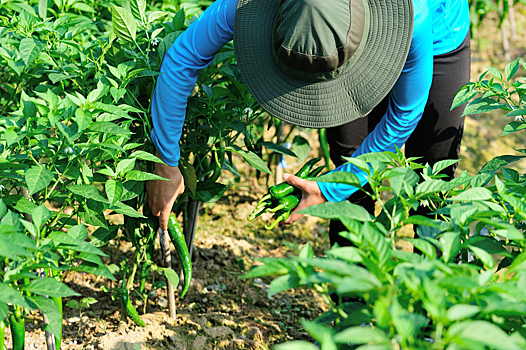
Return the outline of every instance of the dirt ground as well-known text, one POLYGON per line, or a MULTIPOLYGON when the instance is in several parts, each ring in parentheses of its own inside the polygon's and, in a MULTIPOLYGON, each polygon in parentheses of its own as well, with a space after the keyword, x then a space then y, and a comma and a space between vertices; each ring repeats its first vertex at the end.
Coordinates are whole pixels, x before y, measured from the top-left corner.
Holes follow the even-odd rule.
MULTIPOLYGON (((294 339, 312 340, 298 322, 303 318, 313 319, 321 314, 327 307, 322 298, 311 290, 294 290, 267 298, 270 279, 243 280, 239 278, 243 273, 237 260, 242 259, 247 269, 257 263, 257 258, 285 256, 296 252, 305 243, 310 242, 316 254, 322 254, 329 247, 327 222, 306 216, 292 227, 280 227, 270 231, 264 229, 265 217, 253 222, 247 222, 246 218, 266 188, 264 177, 258 181, 251 180, 255 174, 251 173, 237 182, 227 176, 219 181, 233 185, 218 203, 203 205, 200 211, 194 249, 193 278, 190 290, 184 300, 177 300, 177 319, 169 319, 165 289, 154 289, 146 305, 136 305, 146 324, 144 328, 120 322, 119 303, 111 299, 111 293, 102 291, 101 287, 111 288, 117 286, 103 279, 76 273, 68 275, 66 281, 71 288, 83 296, 72 298, 78 300, 85 297, 93 297, 98 302, 80 311, 64 306, 64 337, 62 349, 75 350, 195 349, 269 349, 272 345, 294 339)), ((473 173, 496 154, 513 154, 515 149, 524 148, 524 136, 500 137, 501 129, 507 122, 499 112, 467 119, 461 154, 460 169, 473 173)), ((503 70, 506 63, 501 46, 501 36, 494 19, 489 18, 479 32, 484 36, 472 44, 472 80, 477 78, 488 64, 503 70)), ((26 322, 26 349, 46 349, 44 334, 39 328, 42 320, 38 314, 26 322)), ((115 261, 132 258, 129 244, 117 240, 106 252, 115 261)), ((526 41, 519 39, 511 41, 511 57, 526 56, 526 41)), ((525 38, 526 15, 519 11, 517 15, 518 38, 525 38)), ((312 147, 317 151, 316 137, 311 135, 312 147)), ((11 348, 9 330, 6 335, 8 349, 11 348)), ((160 265, 160 256, 155 256, 156 262, 160 265)), ((287 159, 294 170, 294 161, 287 159)), ((523 163, 515 166, 524 169, 523 163)))

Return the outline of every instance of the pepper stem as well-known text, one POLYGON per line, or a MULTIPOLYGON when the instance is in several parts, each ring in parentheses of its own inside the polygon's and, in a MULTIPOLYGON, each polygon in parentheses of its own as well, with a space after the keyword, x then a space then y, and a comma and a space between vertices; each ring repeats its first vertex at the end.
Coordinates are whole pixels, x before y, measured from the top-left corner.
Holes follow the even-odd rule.
POLYGON ((273 208, 270 208, 266 209, 266 212, 274 213, 282 209, 285 209, 285 206, 283 204, 279 204, 279 205, 273 208))
POLYGON ((261 208, 263 206, 264 206, 265 201, 272 198, 272 197, 270 193, 268 193, 262 197, 259 201, 257 205, 256 209, 261 208))
POLYGON ((273 229, 274 227, 282 221, 285 219, 281 216, 279 217, 269 226, 265 226, 266 229, 269 230, 273 229))

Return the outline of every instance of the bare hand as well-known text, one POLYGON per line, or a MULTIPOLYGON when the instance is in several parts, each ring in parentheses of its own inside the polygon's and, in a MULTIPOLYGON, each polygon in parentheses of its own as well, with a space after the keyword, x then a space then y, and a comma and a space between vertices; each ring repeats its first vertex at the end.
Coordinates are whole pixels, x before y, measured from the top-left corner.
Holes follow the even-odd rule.
POLYGON ((154 216, 159 216, 159 224, 161 229, 167 230, 168 220, 174 203, 178 195, 184 192, 184 179, 178 167, 173 167, 166 164, 156 163, 155 169, 153 173, 169 180, 170 181, 158 180, 152 180, 147 182, 146 186, 146 190, 148 194, 148 204, 150 207, 154 216))
POLYGON ((286 224, 291 224, 295 222, 301 218, 303 214, 299 214, 298 212, 313 205, 321 204, 327 202, 327 200, 322 193, 318 185, 315 181, 306 180, 290 174, 284 174, 283 178, 289 184, 294 186, 302 191, 302 198, 298 205, 286 221, 283 222, 286 224))

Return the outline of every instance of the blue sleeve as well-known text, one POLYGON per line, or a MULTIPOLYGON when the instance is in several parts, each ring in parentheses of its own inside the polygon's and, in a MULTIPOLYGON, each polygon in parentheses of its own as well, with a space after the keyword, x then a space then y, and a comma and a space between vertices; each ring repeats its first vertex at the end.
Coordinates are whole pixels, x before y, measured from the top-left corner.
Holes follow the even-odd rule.
POLYGON ((219 50, 233 38, 233 27, 237 0, 218 0, 209 7, 184 33, 180 35, 164 56, 153 97, 151 109, 153 125, 151 136, 153 142, 162 159, 169 165, 177 167, 180 156, 179 142, 185 117, 188 98, 193 90, 200 70, 208 65, 219 50))
MULTIPOLYGON (((400 76, 390 93, 388 110, 374 130, 368 136, 352 156, 356 157, 366 153, 390 151, 396 152, 395 144, 399 149, 405 143, 416 127, 421 118, 426 105, 432 80, 433 70, 433 40, 431 23, 432 23, 425 1, 415 0, 415 20, 412 40, 408 56, 400 76)), ((328 201, 342 201, 350 197, 358 188, 348 185, 342 184, 318 182, 320 189, 328 201)), ((344 164, 333 171, 344 171, 351 172, 358 176, 363 186, 367 183, 366 174, 352 164, 344 164)))

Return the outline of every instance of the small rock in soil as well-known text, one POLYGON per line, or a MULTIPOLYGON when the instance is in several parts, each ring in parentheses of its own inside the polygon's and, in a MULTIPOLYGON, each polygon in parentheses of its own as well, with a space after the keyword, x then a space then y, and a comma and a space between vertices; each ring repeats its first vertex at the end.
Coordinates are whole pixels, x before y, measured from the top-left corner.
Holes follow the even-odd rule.
POLYGON ((229 335, 234 335, 234 333, 232 329, 228 327, 224 326, 217 326, 219 327, 214 327, 205 329, 205 333, 209 336, 213 338, 218 338, 229 335))
POLYGON ((252 327, 247 331, 246 335, 248 338, 257 341, 261 341, 263 340, 263 336, 261 330, 257 327, 252 327))
POLYGON ((70 323, 76 323, 81 321, 82 320, 78 317, 72 317, 68 319, 67 322, 70 323))
POLYGON ((205 336, 197 336, 193 342, 192 345, 191 349, 199 350, 204 349, 206 342, 208 338, 205 336))
POLYGON ((168 305, 168 300, 162 296, 158 298, 158 305, 162 308, 166 308, 168 305))

